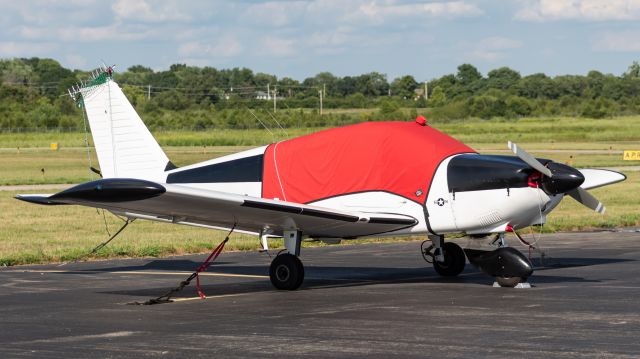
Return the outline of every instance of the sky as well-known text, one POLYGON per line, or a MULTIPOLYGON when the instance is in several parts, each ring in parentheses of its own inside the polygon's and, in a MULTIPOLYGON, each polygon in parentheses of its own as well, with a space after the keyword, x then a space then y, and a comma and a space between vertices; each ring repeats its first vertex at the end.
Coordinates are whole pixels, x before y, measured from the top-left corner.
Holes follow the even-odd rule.
POLYGON ((222 68, 247 67, 253 70, 303 80, 325 70, 339 76, 355 75, 375 71, 387 74, 389 79, 408 74, 420 82, 454 72, 461 63, 472 63, 483 73, 502 66, 511 67, 524 75, 541 72, 551 75, 584 74, 591 70, 621 75, 633 61, 640 60, 640 0, 437 0, 433 1, 369 0, 270 1, 244 0, 231 1, 171 0, 63 0, 33 1, 0 0, 0 58, 29 57, 46 57, 56 59, 66 67, 86 70, 98 67, 101 63, 116 64, 121 71, 138 63, 158 71, 167 69, 175 63, 222 68))

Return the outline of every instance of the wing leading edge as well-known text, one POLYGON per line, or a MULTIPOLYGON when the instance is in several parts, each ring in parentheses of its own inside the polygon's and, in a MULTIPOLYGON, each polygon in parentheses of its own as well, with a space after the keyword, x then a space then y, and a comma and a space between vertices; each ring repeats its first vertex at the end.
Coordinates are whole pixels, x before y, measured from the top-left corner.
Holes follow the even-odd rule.
POLYGON ((230 228, 235 224, 236 228, 244 232, 269 234, 279 236, 286 230, 301 230, 306 236, 322 238, 349 238, 367 236, 396 231, 414 226, 418 223, 417 219, 406 215, 373 213, 338 210, 289 202, 272 200, 249 196, 245 196, 172 184, 161 184, 149 181, 136 179, 111 178, 84 183, 52 195, 17 195, 17 199, 33 203, 50 205, 73 204, 105 209, 134 218, 139 218, 214 228, 230 228))

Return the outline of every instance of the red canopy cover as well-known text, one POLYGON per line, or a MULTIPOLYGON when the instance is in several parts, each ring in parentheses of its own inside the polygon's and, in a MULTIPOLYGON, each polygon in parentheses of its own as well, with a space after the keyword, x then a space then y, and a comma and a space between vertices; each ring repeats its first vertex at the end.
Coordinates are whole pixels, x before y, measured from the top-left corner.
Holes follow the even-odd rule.
POLYGON ((424 204, 434 174, 441 161, 453 154, 475 152, 470 147, 430 127, 411 122, 367 122, 354 125, 326 130, 269 145, 264 156, 263 191, 262 197, 271 199, 275 198, 298 203, 307 203, 344 194, 368 191, 384 191, 393 193, 419 203, 424 204))

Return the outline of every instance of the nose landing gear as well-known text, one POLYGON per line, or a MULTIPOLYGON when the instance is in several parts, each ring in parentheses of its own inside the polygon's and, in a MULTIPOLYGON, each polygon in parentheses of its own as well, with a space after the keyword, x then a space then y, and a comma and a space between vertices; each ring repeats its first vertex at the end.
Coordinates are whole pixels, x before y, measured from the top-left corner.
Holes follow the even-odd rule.
POLYGON ((462 248, 458 245, 456 243, 450 242, 443 243, 443 236, 429 236, 432 243, 429 247, 424 248, 424 244, 428 241, 423 242, 422 254, 425 261, 433 264, 435 270, 439 275, 447 277, 454 277, 460 274, 464 270, 466 262, 465 254, 462 248))

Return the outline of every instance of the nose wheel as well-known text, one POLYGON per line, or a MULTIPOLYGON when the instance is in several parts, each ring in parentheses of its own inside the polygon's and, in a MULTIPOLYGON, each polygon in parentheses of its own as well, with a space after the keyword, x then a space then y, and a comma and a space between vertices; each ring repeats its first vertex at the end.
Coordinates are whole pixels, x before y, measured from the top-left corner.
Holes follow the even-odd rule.
POLYGON ((283 290, 294 290, 299 288, 304 279, 304 267, 300 259, 295 255, 288 253, 284 253, 275 257, 271 263, 269 273, 271 282, 276 289, 283 290))
POLYGON ((459 275, 464 270, 466 263, 466 257, 462 248, 458 245, 456 243, 450 242, 443 243, 443 238, 434 236, 431 240, 433 244, 425 249, 424 244, 429 242, 423 243, 422 253, 425 260, 426 261, 433 264, 435 270, 439 275, 447 277, 453 277, 459 275))
POLYGON ((441 276, 450 277, 458 276, 465 269, 466 259, 463 249, 455 243, 451 242, 446 242, 442 247, 444 261, 440 261, 434 260, 433 263, 435 271, 441 276))

